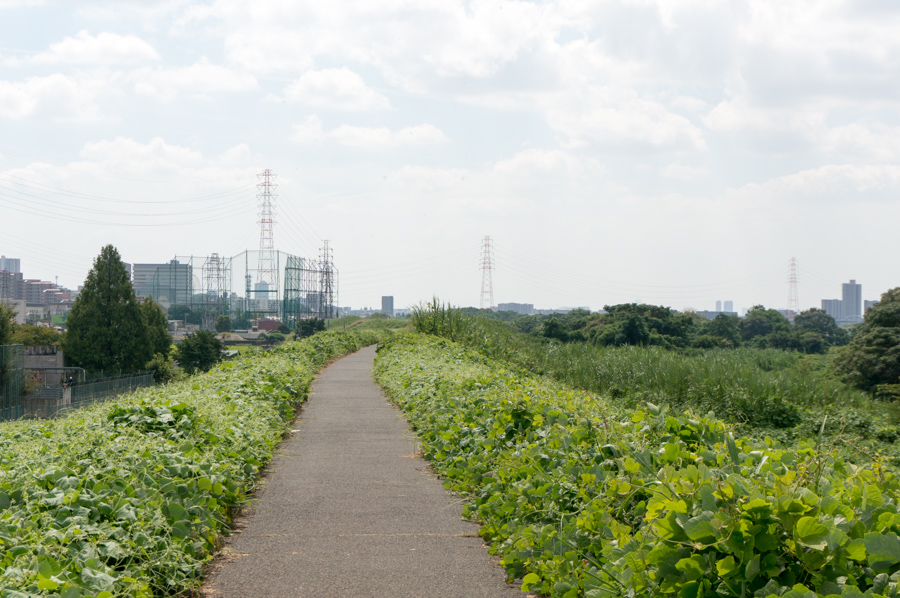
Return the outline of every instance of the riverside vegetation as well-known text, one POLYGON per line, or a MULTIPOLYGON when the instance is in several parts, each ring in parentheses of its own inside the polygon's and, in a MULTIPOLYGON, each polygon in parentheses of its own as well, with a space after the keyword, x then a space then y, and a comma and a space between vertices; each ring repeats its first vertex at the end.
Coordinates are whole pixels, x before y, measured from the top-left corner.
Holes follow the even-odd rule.
POLYGON ((377 341, 385 335, 378 331, 359 329, 352 332, 330 332, 268 351, 255 350, 243 358, 219 365, 209 373, 164 386, 151 388, 75 412, 66 418, 46 421, 23 421, 0 424, 0 597, 20 598, 53 595, 68 598, 91 597, 184 595, 199 584, 203 569, 255 485, 258 476, 305 396, 315 372, 331 359, 377 341))
MULTIPOLYGON (((569 385, 606 396, 625 407, 637 407, 645 403, 666 404, 677 410, 690 409, 701 414, 712 411, 719 417, 742 428, 742 433, 759 438, 771 437, 789 444, 820 433, 858 451, 878 451, 900 464, 900 405, 890 400, 873 400, 873 395, 843 382, 833 362, 855 362, 846 357, 849 347, 841 347, 826 356, 750 345, 733 348, 671 348, 680 338, 674 334, 652 346, 605 345, 600 342, 563 342, 545 336, 543 327, 524 334, 521 327, 494 319, 472 316, 444 307, 437 300, 417 310, 413 319, 418 330, 457 341, 496 359, 513 363, 533 373, 549 376, 569 385)), ((892 291, 885 294, 881 313, 900 306, 891 300, 892 291)), ((870 355, 863 353, 871 361, 863 364, 878 372, 891 371, 887 366, 872 365, 870 355)), ((900 376, 900 353, 894 359, 895 378, 900 376)), ((858 336, 864 339, 872 326, 867 322, 858 336)), ((598 336, 609 336, 609 324, 591 329, 608 331, 598 336)), ((900 316, 896 318, 896 335, 900 335, 900 316)), ((856 371, 864 368, 848 368, 853 380, 856 371)), ((900 389, 896 385, 882 385, 883 389, 900 389)), ((774 310, 757 310, 758 315, 774 310)))
MULTIPOLYGON (((799 598, 897 596, 900 579, 900 480, 894 470, 876 459, 856 462, 822 439, 825 421, 811 438, 788 447, 772 439, 752 440, 711 414, 681 412, 647 402, 637 408, 570 387, 439 337, 411 335, 394 337, 379 348, 375 378, 399 404, 420 436, 424 453, 452 489, 466 493, 466 512, 484 523, 481 532, 512 578, 522 578, 522 587, 558 598, 626 596, 714 596, 799 598)), ((431 332, 460 337, 457 316, 439 309, 421 313, 420 327, 431 332)))

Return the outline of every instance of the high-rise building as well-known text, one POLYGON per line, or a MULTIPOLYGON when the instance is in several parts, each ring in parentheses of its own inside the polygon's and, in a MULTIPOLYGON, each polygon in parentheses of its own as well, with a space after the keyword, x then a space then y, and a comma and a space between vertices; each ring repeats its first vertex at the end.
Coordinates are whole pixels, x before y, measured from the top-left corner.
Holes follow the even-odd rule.
POLYGON ((842 319, 845 321, 858 321, 862 319, 862 302, 861 285, 857 284, 855 280, 851 279, 849 283, 842 283, 842 319))
POLYGON ((18 258, 8 258, 5 256, 0 256, 0 271, 3 271, 13 273, 21 273, 21 260, 18 258))
POLYGON ((727 312, 732 312, 734 311, 733 306, 733 301, 729 300, 725 300, 727 301, 724 301, 724 311, 727 312))
POLYGON ((868 310, 876 306, 881 302, 877 300, 865 300, 864 303, 864 313, 869 311, 868 310))
POLYGON ((497 311, 511 311, 521 315, 532 315, 534 312, 534 304, 505 303, 499 303, 497 306, 497 311))
POLYGON ((834 319, 837 321, 843 319, 843 312, 842 301, 838 299, 823 299, 821 302, 821 309, 834 319))
POLYGON ((721 300, 717 300, 716 303, 716 307, 715 311, 720 312, 722 311, 722 302, 721 300))
POLYGON ((382 304, 381 313, 385 314, 392 317, 394 316, 394 300, 393 296, 382 296, 382 304))
POLYGON ((24 283, 22 272, 16 272, 0 271, 0 299, 15 300, 25 300, 24 283))

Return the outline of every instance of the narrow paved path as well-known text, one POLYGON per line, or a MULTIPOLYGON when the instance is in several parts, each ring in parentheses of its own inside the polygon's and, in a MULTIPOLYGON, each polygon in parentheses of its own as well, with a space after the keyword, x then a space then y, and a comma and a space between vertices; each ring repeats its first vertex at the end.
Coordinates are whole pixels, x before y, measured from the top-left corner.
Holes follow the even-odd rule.
POLYGON ((503 570, 491 560, 477 533, 477 526, 461 519, 461 505, 431 473, 423 460, 415 456, 416 441, 399 411, 388 402, 371 376, 375 349, 370 347, 337 361, 318 376, 308 402, 294 426, 297 431, 275 456, 253 509, 241 532, 232 536, 203 589, 203 596, 237 598, 313 597, 318 598, 485 598, 524 597, 519 590, 506 584, 503 570))

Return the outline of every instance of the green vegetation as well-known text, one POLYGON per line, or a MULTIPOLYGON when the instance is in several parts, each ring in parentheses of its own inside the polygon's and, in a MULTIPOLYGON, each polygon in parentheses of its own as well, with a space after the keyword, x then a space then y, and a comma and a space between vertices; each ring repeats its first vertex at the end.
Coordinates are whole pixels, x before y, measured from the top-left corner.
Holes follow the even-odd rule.
POLYGON ((202 312, 199 310, 193 311, 190 306, 182 305, 173 305, 168 308, 167 314, 168 320, 180 320, 186 324, 197 325, 197 326, 202 325, 202 312))
POLYGON ((163 336, 167 336, 164 318, 158 318, 154 312, 159 310, 153 306, 139 304, 124 266, 116 249, 110 244, 101 250, 67 319, 67 331, 63 341, 63 347, 69 360, 75 365, 93 372, 138 371, 144 368, 165 343, 163 336))
POLYGON ((860 388, 870 392, 880 391, 891 398, 900 398, 900 286, 882 294, 880 303, 866 313, 864 323, 855 329, 851 343, 839 356, 836 363, 838 369, 848 381, 860 388))
MULTIPOLYGON (((636 596, 805 598, 828 597, 897 596, 900 577, 900 478, 879 463, 853 464, 820 434, 785 451, 770 440, 758 442, 736 436, 728 425, 709 416, 673 413, 650 404, 633 411, 500 363, 444 339, 401 335, 379 348, 375 377, 402 408, 422 440, 423 451, 450 487, 467 494, 467 513, 484 522, 481 533, 513 578, 523 578, 523 587, 557 598, 636 596)), ((463 339, 496 352, 514 352, 529 345, 497 346, 497 336, 477 337, 492 327, 464 330, 463 339)), ((554 343, 544 347, 549 353, 563 348, 554 343)))
POLYGON ((24 325, 15 325, 14 327, 10 344, 21 344, 27 347, 42 346, 49 346, 59 344, 61 340, 61 336, 57 330, 46 326, 24 325))
MULTIPOLYGON (((305 338, 326 329, 326 324, 325 320, 314 318, 312 319, 304 319, 299 322, 295 332, 295 338, 305 338)), ((331 326, 329 329, 333 329, 331 326)))
POLYGON ((16 313, 14 309, 5 303, 0 302, 0 345, 6 345, 11 344, 15 324, 14 320, 16 313))
POLYGON ((225 347, 223 343, 210 331, 202 330, 186 336, 175 348, 175 356, 181 368, 189 375, 199 372, 205 372, 222 359, 222 353, 225 347))
POLYGON ((0 595, 14 597, 55 595, 106 598, 117 596, 187 596, 198 585, 206 564, 255 485, 260 470, 270 458, 297 406, 304 400, 313 374, 329 360, 378 340, 377 332, 353 333, 328 333, 226 363, 208 374, 129 395, 112 402, 86 408, 59 420, 0 423, 0 542, 3 546, 3 562, 0 568, 0 595))
POLYGON ((829 347, 844 345, 848 340, 848 333, 837 326, 833 319, 822 310, 812 309, 797 315, 793 325, 778 311, 757 306, 750 309, 745 318, 721 314, 711 321, 693 312, 681 314, 665 307, 642 304, 623 304, 603 307, 606 313, 592 313, 578 308, 565 314, 524 316, 509 312, 494 312, 469 308, 460 311, 460 315, 508 322, 519 331, 540 338, 552 339, 562 342, 585 342, 605 346, 659 346, 670 349, 684 349, 690 347, 702 349, 747 347, 792 350, 808 353, 825 353, 829 347))
MULTIPOLYGON (((514 363, 534 373, 551 376, 569 385, 608 396, 624 406, 635 407, 648 401, 658 404, 668 404, 677 409, 690 408, 698 412, 714 411, 718 417, 758 429, 794 429, 794 433, 801 436, 816 430, 826 414, 831 413, 833 423, 846 417, 860 434, 870 436, 879 433, 878 421, 887 416, 865 394, 850 388, 822 371, 821 357, 780 350, 748 348, 674 351, 658 346, 605 346, 586 343, 548 341, 540 335, 524 334, 504 322, 476 317, 453 316, 449 308, 431 305, 412 316, 418 330, 455 339, 493 358, 514 363), (865 425, 874 418, 876 425, 865 425)), ((790 440, 791 434, 780 433, 783 439, 790 440)), ((828 430, 839 431, 839 424, 828 430)))
POLYGON ((221 315, 217 317, 215 324, 215 328, 216 332, 228 332, 232 330, 232 322, 230 317, 226 315, 221 315))

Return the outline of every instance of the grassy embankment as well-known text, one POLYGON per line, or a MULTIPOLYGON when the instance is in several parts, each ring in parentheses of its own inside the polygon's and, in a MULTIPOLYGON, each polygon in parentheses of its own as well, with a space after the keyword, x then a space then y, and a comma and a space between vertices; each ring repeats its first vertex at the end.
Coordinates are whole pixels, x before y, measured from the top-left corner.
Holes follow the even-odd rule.
MULTIPOLYGON (((558 598, 622 596, 847 597, 897 595, 900 572, 900 479, 876 461, 861 465, 848 462, 837 449, 820 444, 822 436, 789 449, 740 437, 728 424, 710 417, 673 414, 650 404, 636 410, 501 363, 442 338, 401 335, 379 349, 375 377, 403 409, 422 440, 424 452, 451 488, 467 493, 467 512, 483 522, 482 533, 512 577, 523 577, 524 586, 558 598)), ((515 354, 517 363, 529 357, 515 354)))
POLYGON ((712 412, 727 421, 745 426, 746 433, 761 437, 768 435, 790 444, 818 434, 826 417, 825 436, 839 436, 845 441, 859 442, 863 451, 880 450, 895 458, 900 457, 900 449, 892 444, 900 437, 900 412, 890 404, 874 401, 865 393, 847 386, 829 373, 827 356, 811 356, 774 349, 719 349, 678 352, 655 347, 606 347, 587 344, 550 342, 518 332, 502 322, 480 318, 436 313, 430 309, 424 317, 439 320, 438 324, 425 323, 426 330, 458 341, 496 359, 508 361, 537 374, 546 375, 572 386, 603 395, 626 407, 636 407, 648 402, 670 405, 675 410, 689 409, 698 413, 712 412))
POLYGON ((155 387, 74 412, 68 417, 46 421, 23 421, 0 424, 0 595, 7 597, 58 595, 66 597, 158 596, 181 595, 199 585, 204 565, 221 543, 236 513, 253 489, 258 476, 307 393, 315 372, 331 359, 377 341, 386 335, 375 330, 361 330, 351 333, 333 332, 251 354, 217 366, 212 372, 165 386, 155 387))

